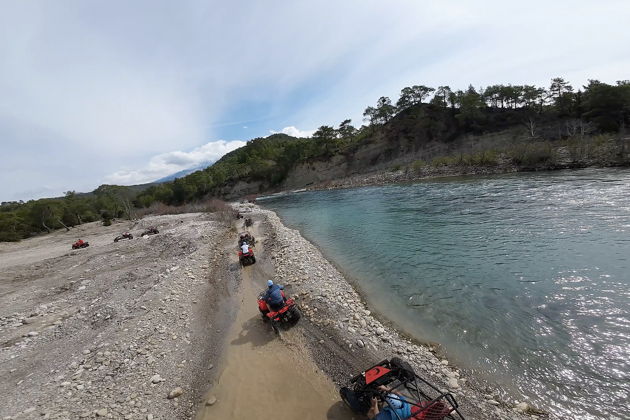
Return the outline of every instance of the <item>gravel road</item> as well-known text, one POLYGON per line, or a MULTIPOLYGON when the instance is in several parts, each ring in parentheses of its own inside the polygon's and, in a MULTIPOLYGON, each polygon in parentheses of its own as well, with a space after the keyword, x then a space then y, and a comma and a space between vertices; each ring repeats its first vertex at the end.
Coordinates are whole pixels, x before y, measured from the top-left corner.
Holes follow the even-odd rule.
POLYGON ((58 232, 12 244, 0 243, 0 396, 0 419, 72 419, 97 417, 123 419, 187 419, 192 417, 201 394, 213 377, 213 362, 222 350, 224 335, 234 311, 233 298, 238 278, 226 262, 227 254, 220 245, 228 234, 227 227, 205 214, 183 214, 148 217, 137 223, 125 222, 106 227, 98 223, 86 224, 66 232, 58 232), (150 225, 156 225, 161 233, 140 239, 140 232, 150 225), (113 238, 127 229, 135 235, 134 239, 114 243, 113 238), (71 250, 70 246, 79 237, 91 243, 87 249, 71 250))

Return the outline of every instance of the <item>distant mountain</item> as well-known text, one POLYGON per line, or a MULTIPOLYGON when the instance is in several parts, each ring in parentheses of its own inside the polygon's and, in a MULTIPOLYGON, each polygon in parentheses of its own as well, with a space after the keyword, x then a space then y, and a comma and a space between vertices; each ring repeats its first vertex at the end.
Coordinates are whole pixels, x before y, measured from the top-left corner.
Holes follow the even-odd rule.
POLYGON ((212 165, 213 162, 205 162, 192 168, 182 170, 154 181, 154 183, 162 183, 172 181, 176 179, 181 178, 194 172, 200 170, 202 170, 212 165))

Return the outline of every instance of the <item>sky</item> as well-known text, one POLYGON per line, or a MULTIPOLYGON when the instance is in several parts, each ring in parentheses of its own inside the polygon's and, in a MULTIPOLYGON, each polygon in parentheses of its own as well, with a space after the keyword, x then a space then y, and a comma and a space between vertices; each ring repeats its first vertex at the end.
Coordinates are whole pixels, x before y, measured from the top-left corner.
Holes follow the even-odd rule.
POLYGON ((562 76, 578 88, 592 78, 611 83, 630 77, 630 30, 630 3, 626 0, 564 0, 516 2, 501 0, 382 0, 240 1, 80 0, 32 1, 0 0, 0 202, 62 195, 68 190, 89 191, 104 183, 126 185, 149 182, 181 170, 210 163, 253 138, 278 132, 307 137, 320 125, 336 125, 348 117, 361 126, 363 110, 384 95, 396 100, 401 88, 418 83, 430 86, 449 85, 453 89, 502 83, 548 85, 552 77, 562 76))

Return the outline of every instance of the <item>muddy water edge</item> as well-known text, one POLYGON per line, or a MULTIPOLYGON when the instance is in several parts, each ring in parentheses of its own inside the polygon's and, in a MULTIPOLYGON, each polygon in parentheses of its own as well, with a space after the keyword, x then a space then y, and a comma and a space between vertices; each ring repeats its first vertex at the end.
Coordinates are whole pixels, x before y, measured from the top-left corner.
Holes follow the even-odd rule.
MULTIPOLYGON (((255 249, 257 264, 240 269, 242 278, 239 295, 240 307, 234 323, 229 331, 217 381, 209 390, 197 413, 197 420, 224 419, 240 419, 253 415, 266 418, 282 415, 286 418, 315 419, 353 419, 353 414, 340 405, 336 386, 318 367, 311 355, 300 325, 288 330, 282 330, 280 336, 275 335, 269 325, 264 323, 257 308, 256 299, 258 293, 264 286, 266 280, 274 278, 274 266, 266 259, 263 234, 259 228, 260 223, 255 223, 251 231, 258 240, 255 249)), ((234 252, 233 266, 238 268, 238 260, 234 252)), ((235 249, 234 244, 226 244, 228 248, 235 249)), ((240 220, 237 228, 243 229, 240 220)))

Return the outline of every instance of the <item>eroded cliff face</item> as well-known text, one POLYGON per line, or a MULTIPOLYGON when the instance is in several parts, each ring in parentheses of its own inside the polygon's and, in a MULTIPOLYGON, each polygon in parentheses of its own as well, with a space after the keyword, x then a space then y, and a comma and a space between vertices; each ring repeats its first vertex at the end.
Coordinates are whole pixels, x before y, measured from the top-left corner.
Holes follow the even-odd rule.
POLYGON ((346 156, 338 155, 327 161, 319 161, 299 164, 289 172, 289 175, 282 185, 281 189, 288 190, 300 189, 311 185, 320 183, 339 178, 345 177, 348 172, 348 162, 346 156))

